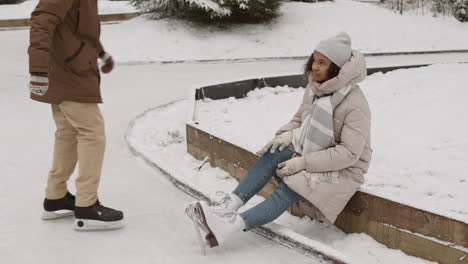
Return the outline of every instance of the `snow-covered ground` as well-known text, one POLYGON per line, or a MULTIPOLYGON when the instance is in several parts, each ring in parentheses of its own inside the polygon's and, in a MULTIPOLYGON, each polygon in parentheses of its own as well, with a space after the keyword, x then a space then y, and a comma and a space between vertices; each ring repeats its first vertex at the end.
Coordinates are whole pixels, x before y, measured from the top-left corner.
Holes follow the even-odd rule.
MULTIPOLYGON (((0 5, 0 19, 18 19, 29 18, 31 13, 39 1, 40 0, 25 0, 27 1, 18 4, 0 5)), ((99 12, 101 14, 105 14, 126 13, 137 12, 137 10, 126 1, 118 1, 102 0, 98 0, 99 12)))
MULTIPOLYGON (((367 78, 361 86, 367 96, 372 112, 372 146, 374 150, 371 166, 362 190, 392 200, 456 219, 468 223, 468 208, 466 207, 468 182, 468 138, 468 125, 465 121, 467 115, 464 109, 468 92, 465 85, 468 81, 468 64, 446 64, 414 69, 393 71, 386 74, 378 73, 367 78)), ((296 89, 286 87, 260 89, 250 92, 245 99, 234 99, 197 101, 195 114, 200 127, 208 132, 253 152, 258 151, 273 136, 277 129, 290 120, 301 102, 304 88, 296 89)))
MULTIPOLYGON (((206 257, 201 256, 195 241, 191 223, 185 215, 184 208, 191 198, 177 189, 161 174, 145 168, 129 151, 124 140, 124 133, 133 118, 151 107, 186 98, 187 87, 200 84, 209 79, 220 82, 225 79, 247 77, 254 71, 260 74, 281 73, 293 67, 292 63, 277 62, 221 65, 217 64, 191 65, 169 65, 125 66, 117 67, 112 74, 103 76, 102 90, 105 103, 102 108, 106 123, 107 150, 100 187, 100 200, 106 205, 124 210, 127 220, 127 228, 106 232, 77 232, 72 229, 73 218, 50 221, 40 221, 45 184, 52 156, 54 126, 49 105, 30 101, 28 92, 27 41, 21 41, 28 35, 27 31, 0 32, 0 41, 5 48, 0 49, 0 78, 2 82, 0 101, 0 173, 2 181, 0 187, 0 262, 13 264, 34 263, 181 263, 248 263, 252 259, 261 264, 282 263, 311 263, 309 258, 251 233, 242 234, 242 239, 223 248, 215 249, 206 257)), ((73 178, 69 187, 74 193, 73 178)))
MULTIPOLYGON (((114 206, 125 211, 128 222, 127 228, 118 231, 77 233, 71 229, 72 219, 44 222, 39 219, 47 174, 50 167, 54 127, 49 106, 29 101, 27 88, 28 76, 27 54, 28 30, 0 31, 0 78, 2 82, 2 95, 0 99, 0 116, 2 121, 0 132, 0 173, 2 180, 0 187, 0 259, 2 263, 216 263, 248 263, 252 258, 258 263, 311 263, 310 259, 250 233, 242 234, 242 238, 211 251, 208 257, 200 257, 190 224, 183 211, 190 198, 172 186, 161 174, 148 169, 129 153, 123 137, 129 123, 135 116, 152 107, 187 98, 187 89, 208 82, 219 82, 258 75, 266 76, 300 71, 300 61, 276 61, 249 63, 118 66, 113 74, 103 77, 102 89, 105 102, 102 108, 106 120, 108 141, 100 195, 101 200, 105 205, 114 206)), ((466 48, 468 26, 451 19, 436 19, 428 17, 403 16, 366 4, 338 0, 334 3, 307 4, 303 3, 286 3, 282 8, 282 16, 270 25, 247 25, 231 27, 222 32, 215 28, 202 29, 190 23, 170 20, 147 21, 142 17, 124 23, 103 26, 103 42, 107 50, 120 62, 134 61, 292 56, 309 54, 319 39, 344 29, 353 36, 355 47, 369 52, 384 51, 457 49, 466 48)), ((397 259, 399 263, 426 263, 378 245, 367 236, 343 234, 331 227, 324 227, 308 220, 299 220, 286 215, 279 221, 348 253, 360 252, 352 256, 370 264, 397 259)), ((0 5, 0 18, 28 18, 36 0, 12 7, 0 5)), ((176 148, 167 146, 168 156, 181 154, 167 162, 186 161, 189 157, 178 144, 176 148)), ((118 2, 99 1, 102 13, 106 4, 122 4, 118 2)), ((451 75, 441 67, 441 80, 451 75)), ((185 116, 186 110, 181 107, 177 115, 185 116)), ((168 132, 154 129, 147 133, 164 133, 168 132)), ((450 95, 440 93, 444 103, 450 95)), ((225 179, 226 174, 219 171, 215 174, 225 179)), ((419 175, 420 167, 417 163, 414 172, 419 175)), ((437 147, 450 147, 439 141, 437 147)), ((159 141, 157 134, 150 140, 159 141)), ((180 129, 178 120, 174 129, 180 129)))
POLYGON ((404 15, 395 14, 391 10, 380 8, 375 5, 344 0, 337 0, 333 2, 312 3, 284 2, 281 8, 281 16, 270 24, 260 25, 245 25, 229 26, 222 30, 214 26, 204 27, 188 22, 168 20, 151 21, 142 16, 125 23, 103 29, 103 41, 111 52, 119 55, 119 61, 142 61, 153 60, 157 61, 178 60, 219 59, 290 56, 308 56, 319 41, 344 29, 351 35, 354 47, 364 52, 413 51, 457 49, 467 49, 468 37, 468 24, 459 22, 452 18, 434 18, 430 16, 404 15), (120 38, 123 34, 127 38, 120 38))

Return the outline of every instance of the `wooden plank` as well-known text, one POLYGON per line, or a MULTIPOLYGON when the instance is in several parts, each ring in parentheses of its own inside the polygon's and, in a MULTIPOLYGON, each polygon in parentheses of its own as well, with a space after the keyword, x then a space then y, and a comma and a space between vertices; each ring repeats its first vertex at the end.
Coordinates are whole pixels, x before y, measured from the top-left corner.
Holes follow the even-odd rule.
MULTIPOLYGON (((374 221, 391 225, 401 229, 407 230, 459 245, 468 248, 468 225, 462 222, 432 213, 395 202, 376 196, 362 192, 357 192, 352 198, 348 204, 342 214, 350 214, 360 216, 364 219, 368 219, 374 221)), ((343 230, 347 229, 345 224, 338 219, 337 227, 341 225, 343 230)))
POLYGON ((28 27, 30 24, 30 20, 28 19, 10 19, 8 20, 0 20, 0 27, 7 28, 24 27, 28 27))
POLYGON ((396 228, 373 221, 369 221, 367 224, 367 229, 365 232, 381 243, 386 245, 390 248, 401 250, 407 254, 443 264, 468 264, 468 260, 467 253, 452 247, 422 237, 411 233, 402 231, 396 228))

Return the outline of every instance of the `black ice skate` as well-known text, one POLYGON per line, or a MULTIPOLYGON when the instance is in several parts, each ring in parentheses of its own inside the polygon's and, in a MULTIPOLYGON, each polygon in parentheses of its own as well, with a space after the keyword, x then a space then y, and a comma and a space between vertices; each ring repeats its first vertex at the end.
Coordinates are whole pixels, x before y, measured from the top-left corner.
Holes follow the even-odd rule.
POLYGON ((115 229, 124 227, 124 217, 123 212, 110 208, 101 205, 98 200, 94 205, 87 207, 75 207, 75 217, 76 219, 74 225, 76 230, 92 230, 115 229))
POLYGON ((75 196, 68 192, 63 198, 57 199, 44 199, 43 205, 44 211, 41 218, 45 220, 55 219, 70 216, 72 216, 74 213, 75 196))

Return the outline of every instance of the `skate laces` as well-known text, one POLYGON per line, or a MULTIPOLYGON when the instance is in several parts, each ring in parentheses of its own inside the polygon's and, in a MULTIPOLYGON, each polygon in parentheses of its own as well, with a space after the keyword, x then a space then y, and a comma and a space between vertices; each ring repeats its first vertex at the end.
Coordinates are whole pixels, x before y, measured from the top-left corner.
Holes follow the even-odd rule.
POLYGON ((217 191, 215 196, 222 197, 217 203, 216 201, 214 205, 217 207, 227 208, 229 204, 232 200, 231 196, 227 193, 221 191, 217 191))
POLYGON ((102 213, 104 215, 112 215, 117 213, 118 211, 108 207, 103 206, 100 202, 97 202, 96 205, 96 209, 102 213))

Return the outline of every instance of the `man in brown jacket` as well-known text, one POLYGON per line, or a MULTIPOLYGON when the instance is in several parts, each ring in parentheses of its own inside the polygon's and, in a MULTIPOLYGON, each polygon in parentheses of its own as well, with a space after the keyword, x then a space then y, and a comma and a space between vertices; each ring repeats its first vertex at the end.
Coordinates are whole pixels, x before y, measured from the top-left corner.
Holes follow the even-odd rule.
POLYGON ((44 204, 43 219, 52 219, 75 214, 75 230, 117 228, 123 226, 123 212, 100 205, 97 193, 105 149, 105 140, 104 121, 98 105, 102 101, 100 93, 100 75, 97 62, 99 57, 105 64, 100 68, 104 74, 112 71, 114 64, 112 57, 105 52, 100 42, 100 24, 97 5, 97 0, 40 0, 31 16, 30 45, 28 50, 31 79, 29 86, 33 100, 51 104, 52 112, 57 128, 55 135, 55 142, 52 168, 49 173, 44 204), (68 192, 67 183, 78 162, 79 172, 76 182, 76 198, 68 192), (68 213, 61 213, 66 209, 68 213))

